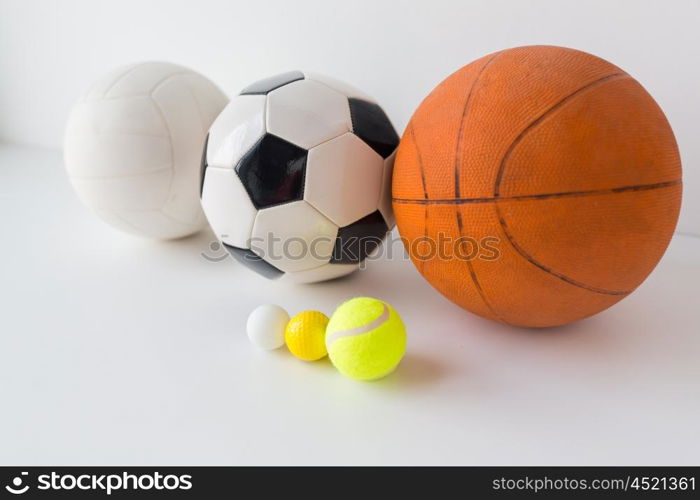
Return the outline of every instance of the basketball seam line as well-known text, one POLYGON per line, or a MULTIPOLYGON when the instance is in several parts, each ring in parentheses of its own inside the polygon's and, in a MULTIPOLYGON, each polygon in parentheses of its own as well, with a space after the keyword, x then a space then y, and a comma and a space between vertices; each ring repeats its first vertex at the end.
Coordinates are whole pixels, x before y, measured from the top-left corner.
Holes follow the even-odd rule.
MULTIPOLYGON (((501 161, 494 187, 494 198, 500 197, 500 187, 506 166, 511 154, 528 133, 553 113, 561 108, 585 91, 616 78, 629 76, 625 73, 615 73, 598 79, 583 86, 565 97, 545 111, 522 130, 509 146, 501 161)), ((628 295, 631 291, 619 291, 600 288, 577 281, 546 266, 538 261, 516 242, 509 229, 498 203, 493 204, 500 224, 506 237, 513 247, 522 257, 541 270, 567 283, 599 294, 616 295, 628 295)))
MULTIPOLYGON (((427 187, 422 159, 415 136, 414 128, 411 122, 409 125, 409 134, 412 140, 412 142, 415 148, 417 157, 425 201, 427 201, 429 197, 427 187)), ((428 234, 428 208, 426 204, 424 212, 424 239, 427 240, 428 234)), ((421 258, 420 265, 420 271, 423 272, 425 265, 425 260, 421 258)))
POLYGON ((420 199, 394 198, 391 200, 398 203, 413 204, 480 204, 504 201, 531 201, 572 197, 580 197, 652 190, 677 186, 682 184, 682 180, 677 180, 649 184, 631 185, 605 189, 582 191, 577 191, 546 193, 538 194, 473 198, 447 199, 434 199, 426 200, 420 199))
MULTIPOLYGON (((471 278, 474 285, 487 308, 491 311, 492 314, 502 322, 507 324, 500 314, 493 308, 490 302, 486 297, 486 294, 479 281, 475 270, 471 260, 466 260, 467 267, 471 278)), ((458 209, 456 213, 458 229, 461 237, 463 233, 463 224, 461 214, 458 209)))
POLYGON ((455 154, 455 161, 454 165, 455 169, 454 179, 455 183, 455 198, 460 198, 460 169, 462 156, 463 142, 463 136, 464 126, 468 112, 472 96, 477 83, 484 72, 487 68, 502 51, 493 55, 481 68, 473 81, 466 99, 461 116, 457 139, 458 137, 455 154))
POLYGON ((568 95, 563 98, 545 111, 538 117, 527 125, 515 138, 506 151, 500 163, 494 186, 494 196, 497 197, 500 195, 500 189, 506 165, 512 153, 517 146, 532 129, 544 121, 545 118, 562 107, 583 92, 608 81, 615 78, 629 76, 625 73, 617 73, 605 76, 587 84, 568 95))
POLYGON ((511 233, 509 232, 507 224, 499 211, 498 215, 499 221, 502 227, 504 234, 511 244, 520 255, 528 261, 543 271, 556 277, 567 283, 596 293, 610 295, 629 295, 633 290, 626 290, 622 291, 605 289, 592 286, 578 281, 563 274, 559 273, 537 261, 522 248, 515 240, 511 233))
MULTIPOLYGON (((460 182, 459 172, 461 164, 462 140, 463 131, 472 95, 482 75, 489 66, 502 52, 496 52, 484 65, 479 71, 471 85, 465 104, 460 122, 457 145, 455 156, 455 198, 459 198, 460 194, 459 182, 460 182)), ((495 309, 487 298, 486 294, 479 281, 473 264, 469 259, 466 262, 470 277, 477 291, 483 302, 492 315, 501 322, 507 324, 503 318, 495 309)), ((459 210, 455 211, 460 239, 463 235, 463 221, 459 210)))
POLYGON ((427 187, 423 165, 422 159, 415 136, 414 128, 411 122, 409 125, 409 134, 411 138, 414 145, 416 151, 420 174, 424 197, 426 200, 429 198, 428 194, 427 187))

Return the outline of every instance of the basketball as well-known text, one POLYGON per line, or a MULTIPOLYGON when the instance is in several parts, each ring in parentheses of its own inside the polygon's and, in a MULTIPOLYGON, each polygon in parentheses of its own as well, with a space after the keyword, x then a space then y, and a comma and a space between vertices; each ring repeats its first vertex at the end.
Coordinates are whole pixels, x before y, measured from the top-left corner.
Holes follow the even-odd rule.
POLYGON ((547 46, 529 46, 505 50, 474 61, 448 77, 427 96, 412 116, 399 146, 393 176, 393 206, 399 232, 417 270, 445 297, 477 315, 507 324, 526 327, 545 327, 566 324, 596 314, 631 294, 658 264, 672 236, 680 209, 682 187, 680 158, 674 136, 664 113, 645 89, 622 69, 598 57, 572 49, 547 46))

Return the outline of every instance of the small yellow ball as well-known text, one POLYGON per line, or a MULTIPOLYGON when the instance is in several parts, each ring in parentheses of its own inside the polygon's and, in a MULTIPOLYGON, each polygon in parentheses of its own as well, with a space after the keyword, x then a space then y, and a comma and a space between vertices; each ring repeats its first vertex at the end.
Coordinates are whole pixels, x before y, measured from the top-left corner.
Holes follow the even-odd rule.
POLYGON ((326 356, 327 352, 325 340, 326 328, 330 318, 318 311, 304 311, 292 317, 288 323, 285 330, 285 340, 288 348, 293 355, 300 359, 307 361, 314 361, 322 358, 326 356))

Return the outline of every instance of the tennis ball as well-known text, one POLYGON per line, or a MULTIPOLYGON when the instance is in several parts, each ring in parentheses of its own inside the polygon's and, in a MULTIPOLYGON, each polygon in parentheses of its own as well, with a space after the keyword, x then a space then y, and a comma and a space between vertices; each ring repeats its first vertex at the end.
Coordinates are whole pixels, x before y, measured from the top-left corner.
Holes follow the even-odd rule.
POLYGON ((288 348, 293 355, 305 361, 314 361, 325 357, 327 353, 325 342, 326 327, 329 321, 328 317, 324 314, 318 311, 304 311, 292 317, 287 324, 285 331, 285 340, 288 348))
POLYGON ((361 380, 372 380, 381 378, 392 372, 403 357, 406 347, 406 336, 405 327, 398 313, 388 303, 369 297, 358 297, 349 300, 340 305, 332 315, 326 331, 326 345, 330 359, 336 368, 343 374, 351 378, 361 380))

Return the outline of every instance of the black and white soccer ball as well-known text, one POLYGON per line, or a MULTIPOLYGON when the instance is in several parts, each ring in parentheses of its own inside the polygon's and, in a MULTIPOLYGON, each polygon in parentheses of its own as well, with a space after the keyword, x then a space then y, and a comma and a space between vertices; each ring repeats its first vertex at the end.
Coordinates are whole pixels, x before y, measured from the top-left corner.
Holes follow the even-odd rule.
POLYGON ((382 108, 371 98, 343 83, 321 75, 295 71, 262 80, 248 87, 232 100, 211 126, 203 155, 201 197, 203 209, 214 232, 234 258, 265 277, 303 282, 323 281, 348 274, 357 269, 366 256, 375 250, 394 225, 391 203, 391 173, 399 137, 382 108))

